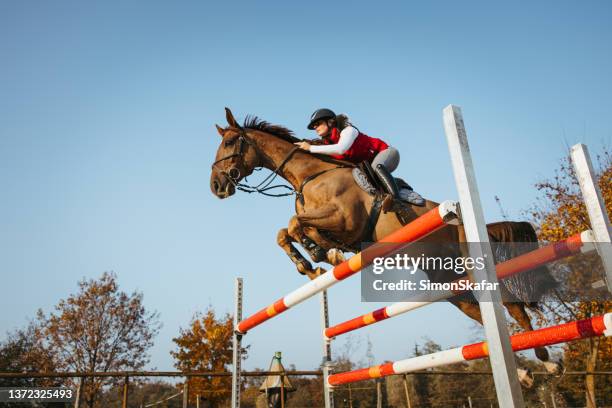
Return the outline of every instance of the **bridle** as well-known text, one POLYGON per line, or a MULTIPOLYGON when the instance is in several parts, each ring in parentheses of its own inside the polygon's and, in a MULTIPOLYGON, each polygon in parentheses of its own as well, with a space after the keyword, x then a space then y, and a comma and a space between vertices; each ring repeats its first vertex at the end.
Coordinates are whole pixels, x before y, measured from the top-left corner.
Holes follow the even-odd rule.
MULTIPOLYGON (((237 128, 239 133, 237 149, 233 153, 219 159, 212 164, 212 168, 217 170, 238 190, 250 193, 257 193, 272 197, 280 197, 294 195, 301 195, 301 192, 297 191, 292 187, 284 184, 270 185, 280 174, 282 168, 299 148, 297 146, 292 149, 278 166, 261 182, 255 186, 240 182, 241 173, 239 168, 232 166, 227 172, 218 166, 219 163, 229 159, 236 158, 242 160, 242 166, 245 167, 244 162, 244 157, 246 146, 252 146, 261 162, 267 161, 273 164, 273 160, 254 143, 247 135, 246 131, 242 128, 237 128), (285 193, 269 193, 268 191, 278 188, 283 188, 290 191, 285 193)), ((253 169, 257 171, 261 170, 264 166, 258 166, 253 169)), ((247 180, 245 175, 245 181, 247 180)))

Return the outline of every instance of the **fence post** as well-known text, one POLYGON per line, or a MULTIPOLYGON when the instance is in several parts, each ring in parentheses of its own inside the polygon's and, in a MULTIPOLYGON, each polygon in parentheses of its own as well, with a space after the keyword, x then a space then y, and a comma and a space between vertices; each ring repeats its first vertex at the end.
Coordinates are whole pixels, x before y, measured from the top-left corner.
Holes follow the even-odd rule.
POLYGON ((411 403, 409 395, 408 383, 407 378, 407 374, 404 374, 403 377, 403 383, 406 400, 407 408, 411 408, 411 403))
POLYGON ((236 328, 242 319, 243 295, 243 278, 236 278, 235 283, 235 294, 234 298, 235 302, 234 315, 234 324, 232 340, 233 353, 232 356, 233 360, 232 371, 232 385, 231 408, 240 408, 241 376, 241 341, 242 335, 236 332, 236 328))
POLYGON ((183 388, 183 401, 182 408, 188 408, 188 400, 189 392, 188 377, 185 377, 185 382, 183 388))
MULTIPOLYGON (((459 195, 461 210, 461 216, 470 252, 471 258, 480 258, 484 260, 485 268, 472 270, 476 281, 486 281, 493 284, 498 283, 493 255, 489 242, 488 234, 476 181, 475 173, 460 107, 449 105, 443 110, 444 125, 456 184, 459 195)), ((500 408, 523 408, 524 404, 522 393, 518 379, 514 355, 511 345, 499 289, 483 292, 480 297, 485 297, 479 304, 488 346, 495 387, 500 408)))
POLYGON ((325 331, 329 326, 329 318, 328 297, 327 290, 320 292, 320 302, 321 322, 323 338, 323 380, 324 402, 325 408, 334 408, 333 389, 328 384, 328 378, 331 372, 332 359, 331 354, 331 341, 325 335, 325 331))
POLYGON ((127 375, 124 380, 123 389, 122 408, 127 408, 128 404, 128 394, 129 382, 129 378, 127 375))
POLYGON ((605 279, 608 290, 612 293, 612 227, 606 211, 606 207, 600 190, 596 181, 590 156, 587 147, 583 144, 576 144, 571 149, 571 157, 591 225, 591 229, 595 237, 595 246, 601 258, 605 273, 605 279))
POLYGON ((83 386, 85 379, 84 377, 79 377, 79 382, 77 388, 75 400, 74 408, 80 408, 81 399, 83 386))
POLYGON ((280 374, 281 382, 280 396, 281 402, 281 408, 284 408, 285 406, 285 377, 284 372, 280 374))

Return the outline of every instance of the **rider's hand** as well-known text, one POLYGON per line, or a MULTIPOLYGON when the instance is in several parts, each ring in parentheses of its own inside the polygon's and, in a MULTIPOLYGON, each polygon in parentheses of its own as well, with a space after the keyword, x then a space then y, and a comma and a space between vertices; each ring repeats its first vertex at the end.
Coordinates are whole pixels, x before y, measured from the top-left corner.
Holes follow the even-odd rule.
POLYGON ((308 151, 310 151, 310 146, 311 146, 308 142, 303 141, 299 142, 293 143, 301 149, 308 151))

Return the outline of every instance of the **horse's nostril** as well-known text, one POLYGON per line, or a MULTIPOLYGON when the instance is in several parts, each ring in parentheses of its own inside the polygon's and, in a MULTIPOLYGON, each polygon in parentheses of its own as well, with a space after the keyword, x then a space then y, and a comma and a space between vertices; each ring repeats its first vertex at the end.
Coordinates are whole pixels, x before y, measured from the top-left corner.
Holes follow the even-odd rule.
POLYGON ((218 182, 216 181, 214 181, 213 184, 214 191, 218 192, 220 188, 220 186, 218 182))

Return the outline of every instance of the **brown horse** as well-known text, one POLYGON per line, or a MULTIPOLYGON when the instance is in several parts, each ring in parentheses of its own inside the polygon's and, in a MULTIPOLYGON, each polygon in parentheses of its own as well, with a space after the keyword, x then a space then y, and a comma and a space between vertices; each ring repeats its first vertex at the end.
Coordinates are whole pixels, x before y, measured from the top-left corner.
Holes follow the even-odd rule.
MULTIPOLYGON (((277 242, 295 264, 299 272, 313 278, 322 272, 321 268, 313 269, 311 263, 295 248, 294 243, 300 244, 315 262, 326 262, 335 266, 344 260, 343 252, 355 252, 359 250, 362 241, 376 241, 403 226, 397 215, 390 211, 382 211, 373 229, 367 228, 374 197, 359 187, 352 176, 353 165, 297 149, 294 143, 299 140, 286 128, 270 124, 255 117, 247 118, 241 127, 230 110, 226 108, 226 118, 229 126, 225 128, 217 127, 221 140, 212 169, 210 184, 212 192, 218 197, 224 199, 233 195, 237 189, 266 192, 266 186, 278 175, 291 185, 296 195, 296 215, 290 219, 288 227, 280 230, 277 237, 277 242), (273 172, 261 188, 251 187, 240 182, 260 166, 273 172), (368 237, 364 237, 364 232, 371 232, 368 237)), ((514 277, 514 283, 528 290, 527 296, 520 298, 505 285, 500 285, 505 306, 510 314, 524 330, 533 330, 531 322, 524 306, 535 306, 536 302, 524 303, 520 299, 538 299, 556 284, 546 267, 541 267, 514 277)), ((491 242, 529 242, 537 247, 537 238, 532 226, 525 222, 501 222, 487 225, 491 242)), ((426 256, 460 256, 445 244, 466 242, 462 227, 449 225, 425 237, 421 242, 439 244, 427 246, 433 251, 426 256)), ((479 306, 471 294, 465 294, 448 300, 471 318, 482 323, 479 306)), ((437 203, 427 200, 424 207, 408 206, 409 222, 435 207, 437 203)), ((450 282, 458 277, 453 271, 447 272, 426 271, 431 281, 450 282)), ((536 356, 544 362, 550 360, 546 348, 536 348, 536 356)), ((505 258, 516 256, 525 251, 524 247, 515 253, 503 254, 505 258)), ((559 365, 550 362, 545 365, 550 370, 559 370, 559 365)))

